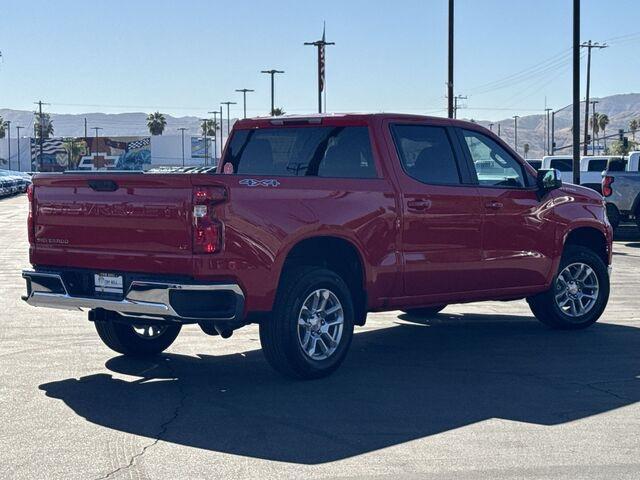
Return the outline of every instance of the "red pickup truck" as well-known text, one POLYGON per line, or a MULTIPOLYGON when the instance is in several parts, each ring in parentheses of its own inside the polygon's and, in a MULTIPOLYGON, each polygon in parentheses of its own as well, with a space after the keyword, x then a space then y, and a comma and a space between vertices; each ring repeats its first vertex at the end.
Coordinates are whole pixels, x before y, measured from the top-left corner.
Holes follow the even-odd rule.
POLYGON ((355 325, 364 325, 368 312, 400 310, 419 317, 434 315, 450 303, 526 298, 536 318, 552 328, 584 329, 600 317, 608 301, 612 234, 601 195, 589 189, 562 183, 557 170, 535 171, 499 138, 474 123, 410 115, 372 114, 247 119, 236 123, 217 172, 180 171, 171 173, 109 172, 37 174, 30 192, 29 236, 32 270, 23 272, 27 285, 26 302, 32 305, 87 310, 103 342, 115 351, 134 356, 159 354, 174 341, 183 324, 198 323, 205 333, 226 338, 243 325, 258 323, 263 350, 269 363, 284 375, 313 379, 330 373, 345 359, 355 325))

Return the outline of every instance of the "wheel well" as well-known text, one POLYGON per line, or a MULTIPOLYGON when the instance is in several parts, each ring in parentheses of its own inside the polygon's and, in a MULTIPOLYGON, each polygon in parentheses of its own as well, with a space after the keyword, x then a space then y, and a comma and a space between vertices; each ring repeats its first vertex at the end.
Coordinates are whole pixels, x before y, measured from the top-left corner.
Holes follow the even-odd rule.
POLYGON ((609 256, 607 241, 603 233, 594 228, 588 227, 581 227, 570 232, 565 241, 565 246, 570 245, 575 245, 584 247, 589 249, 601 257, 606 266, 608 264, 609 256))
POLYGON ((366 316, 367 302, 366 298, 364 265, 356 247, 349 241, 341 238, 324 236, 306 239, 301 241, 293 247, 287 256, 282 271, 290 267, 304 265, 317 266, 329 269, 337 273, 345 282, 351 291, 356 312, 355 324, 363 326, 366 316))

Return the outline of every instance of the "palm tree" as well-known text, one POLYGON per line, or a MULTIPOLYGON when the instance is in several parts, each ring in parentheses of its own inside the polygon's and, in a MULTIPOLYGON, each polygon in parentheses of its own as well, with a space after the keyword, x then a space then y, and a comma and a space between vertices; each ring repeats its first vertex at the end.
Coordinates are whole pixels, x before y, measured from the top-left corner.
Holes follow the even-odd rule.
POLYGON ((164 115, 157 111, 156 112, 148 115, 147 118, 147 125, 152 136, 153 135, 162 135, 167 123, 164 115))
POLYGON ((525 160, 528 154, 530 149, 530 145, 529 143, 525 143, 523 146, 524 152, 524 156, 525 160))
POLYGON ((2 117, 1 115, 0 117, 0 139, 2 139, 5 137, 6 131, 6 123, 2 117))
POLYGON ((640 121, 637 119, 632 119, 629 123, 629 128, 632 134, 633 141, 635 141, 635 135, 636 131, 640 128, 640 121))
POLYGON ((285 114, 286 113, 283 109, 279 107, 275 107, 272 112, 272 116, 280 116, 285 114))
POLYGON ((54 128, 52 122, 48 113, 42 113, 41 116, 39 112, 35 112, 34 127, 36 139, 40 139, 40 134, 41 130, 43 139, 47 139, 54 134, 54 128))
POLYGON ((201 127, 202 134, 211 137, 215 137, 218 126, 216 121, 212 119, 205 119, 201 121, 200 129, 201 127))
POLYGON ((607 149, 606 140, 606 127, 609 125, 610 121, 608 115, 604 114, 598 114, 598 117, 599 129, 602 130, 604 139, 604 146, 605 150, 607 149))
MULTIPOLYGON (((592 140, 592 145, 594 145, 595 146, 598 136, 600 129, 600 118, 601 114, 596 112, 597 113, 594 113, 590 120, 594 138, 592 140)), ((593 151, 595 155, 595 147, 593 151)))

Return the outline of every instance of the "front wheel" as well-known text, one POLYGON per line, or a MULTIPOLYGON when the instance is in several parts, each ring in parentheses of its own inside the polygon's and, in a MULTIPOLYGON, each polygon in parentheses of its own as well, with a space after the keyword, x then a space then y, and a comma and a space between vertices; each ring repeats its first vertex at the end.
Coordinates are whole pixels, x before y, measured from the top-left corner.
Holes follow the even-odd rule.
POLYGON ((596 322, 602 314, 607 304, 610 290, 609 277, 606 266, 602 259, 591 250, 584 247, 574 246, 567 246, 564 253, 558 271, 551 288, 547 291, 527 299, 530 307, 537 319, 551 328, 572 330, 585 328, 596 322))
POLYGON ((144 357, 157 355, 169 347, 174 341, 178 335, 181 329, 181 325, 137 324, 133 325, 112 321, 96 321, 95 327, 101 339, 110 349, 127 356, 144 357))
POLYGON ((280 285, 272 315, 260 322, 260 338, 263 352, 269 364, 280 373, 291 378, 310 379, 327 376, 337 369, 345 358, 352 339, 354 324, 354 309, 350 291, 342 278, 332 271, 323 268, 311 267, 298 267, 285 272, 280 285))

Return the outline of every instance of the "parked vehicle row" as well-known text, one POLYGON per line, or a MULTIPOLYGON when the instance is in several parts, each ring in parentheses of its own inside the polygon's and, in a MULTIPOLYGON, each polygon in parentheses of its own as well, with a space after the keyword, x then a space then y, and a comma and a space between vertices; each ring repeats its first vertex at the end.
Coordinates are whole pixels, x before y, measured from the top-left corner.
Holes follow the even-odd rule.
MULTIPOLYGON (((601 193, 602 172, 606 171, 609 161, 623 160, 621 156, 585 156, 580 158, 580 184, 601 193)), ((543 156, 541 169, 556 169, 560 171, 563 182, 568 183, 573 183, 573 156, 556 156, 543 156)))
POLYGON ((2 197, 19 193, 25 193, 28 187, 31 183, 31 176, 23 172, 0 169, 0 197, 2 197))
POLYGON ((609 161, 606 169, 602 174, 602 193, 605 198, 608 218, 614 229, 622 222, 633 221, 640 227, 640 152, 630 152, 628 157, 620 157, 609 161))
POLYGON ((603 197, 589 188, 563 184, 556 169, 536 171, 496 135, 474 123, 411 115, 375 114, 245 119, 235 123, 217 173, 77 172, 38 174, 29 193, 28 232, 32 270, 22 272, 28 286, 23 300, 34 306, 87 310, 100 338, 108 347, 124 355, 147 356, 160 353, 174 342, 183 324, 199 324, 204 333, 229 338, 235 329, 257 322, 266 359, 279 373, 298 378, 318 378, 329 374, 341 364, 348 351, 355 325, 364 325, 368 312, 402 310, 415 317, 429 317, 452 303, 526 298, 535 316, 548 327, 574 330, 596 323, 607 305, 612 254, 612 229, 606 218, 603 197))

